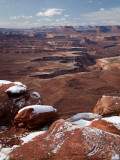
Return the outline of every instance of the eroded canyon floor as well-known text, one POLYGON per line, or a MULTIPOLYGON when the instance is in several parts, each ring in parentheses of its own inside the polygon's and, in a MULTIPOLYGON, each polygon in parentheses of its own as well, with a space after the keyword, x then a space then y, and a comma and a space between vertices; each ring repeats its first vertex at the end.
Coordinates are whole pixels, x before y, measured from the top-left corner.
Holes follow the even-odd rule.
POLYGON ((51 105, 56 108, 57 108, 60 116, 60 118, 66 118, 80 112, 92 112, 95 105, 98 99, 103 95, 113 95, 120 96, 120 87, 119 83, 120 79, 120 45, 119 34, 115 32, 102 33, 94 32, 90 33, 84 32, 76 33, 64 33, 60 32, 56 33, 38 33, 43 36, 35 36, 30 33, 26 36, 21 35, 17 36, 5 36, 3 35, 0 39, 0 79, 15 81, 20 81, 28 86, 32 90, 38 91, 43 99, 43 104, 51 105))

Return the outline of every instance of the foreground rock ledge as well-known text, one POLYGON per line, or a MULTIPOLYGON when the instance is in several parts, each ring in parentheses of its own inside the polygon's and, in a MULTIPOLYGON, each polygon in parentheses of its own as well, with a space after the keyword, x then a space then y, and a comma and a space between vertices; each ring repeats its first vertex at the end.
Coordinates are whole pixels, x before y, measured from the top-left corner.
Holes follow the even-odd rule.
POLYGON ((89 127, 84 127, 77 125, 71 123, 64 120, 59 120, 53 123, 53 124, 47 132, 37 137, 32 141, 25 144, 17 148, 12 152, 9 154, 11 160, 30 160, 34 159, 39 160, 43 159, 46 160, 50 159, 53 160, 76 160, 80 159, 85 160, 90 160, 94 159, 101 160, 105 159, 108 160, 115 157, 119 157, 120 153, 120 136, 108 133, 104 131, 95 128, 89 127))

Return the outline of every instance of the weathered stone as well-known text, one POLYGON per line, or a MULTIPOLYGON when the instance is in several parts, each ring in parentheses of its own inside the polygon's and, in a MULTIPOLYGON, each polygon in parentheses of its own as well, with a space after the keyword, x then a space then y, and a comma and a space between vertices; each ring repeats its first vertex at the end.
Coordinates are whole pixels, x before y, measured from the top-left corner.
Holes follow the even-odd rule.
POLYGON ((95 113, 106 117, 106 116, 110 117, 108 116, 118 116, 120 113, 120 97, 110 96, 104 96, 99 100, 98 101, 95 107, 93 112, 95 113))
POLYGON ((33 128, 42 127, 47 124, 51 125, 56 119, 57 121, 59 117, 57 111, 53 109, 52 111, 40 112, 39 109, 41 110, 41 106, 42 108, 46 108, 46 106, 36 105, 34 106, 29 106, 29 108, 25 107, 26 109, 23 110, 16 115, 14 119, 14 125, 18 127, 23 127, 31 129, 33 128), (35 107, 37 107, 38 114, 37 111, 35 114, 35 107))
POLYGON ((105 120, 108 118, 106 118, 101 119, 92 121, 93 122, 89 125, 92 127, 94 127, 105 131, 108 132, 115 134, 116 134, 120 135, 120 126, 119 128, 120 124, 120 117, 118 116, 112 116, 114 117, 110 117, 107 119, 114 119, 113 123, 112 121, 109 121, 105 120))
POLYGON ((27 143, 17 148, 12 152, 10 153, 10 157, 11 157, 16 160, 22 159, 29 160, 36 159, 42 159, 67 160, 69 159, 74 160, 91 160, 95 159, 100 160, 104 159, 108 160, 112 158, 117 157, 120 155, 120 137, 116 135, 107 133, 107 132, 95 128, 87 127, 82 127, 63 120, 59 120, 54 123, 46 133, 37 137, 30 142, 27 143))

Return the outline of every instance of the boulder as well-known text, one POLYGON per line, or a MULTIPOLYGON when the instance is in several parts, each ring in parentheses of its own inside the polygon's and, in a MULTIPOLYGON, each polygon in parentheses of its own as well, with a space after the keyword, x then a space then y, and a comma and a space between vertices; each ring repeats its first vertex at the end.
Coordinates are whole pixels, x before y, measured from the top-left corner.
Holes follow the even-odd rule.
POLYGON ((120 116, 111 116, 113 117, 102 118, 102 119, 91 121, 93 122, 89 125, 92 127, 94 127, 105 131, 108 132, 115 134, 116 134, 120 135, 120 116))
POLYGON ((6 123, 11 123, 11 122, 20 109, 26 106, 31 105, 38 105, 42 104, 42 99, 39 94, 40 93, 34 92, 32 92, 27 89, 27 87, 20 82, 12 82, 4 80, 0 80, 0 125, 6 125, 6 123))
POLYGON ((50 106, 38 105, 31 105, 33 106, 28 106, 21 109, 15 117, 14 120, 14 125, 17 127, 23 127, 31 129, 39 127, 44 127, 44 125, 49 124, 51 125, 54 121, 58 120, 59 116, 58 115, 57 110, 50 106))
POLYGON ((99 100, 98 101, 95 107, 93 112, 97 114, 101 115, 105 117, 114 116, 118 116, 120 113, 120 97, 114 96, 104 96, 99 100))
POLYGON ((6 90, 7 94, 14 95, 18 95, 21 94, 19 95, 26 93, 26 87, 25 87, 21 85, 15 85, 10 87, 6 90))
POLYGON ((24 94, 25 93, 27 89, 25 85, 24 85, 20 82, 12 82, 4 80, 0 80, 0 92, 6 92, 7 94, 14 95, 24 94))
POLYGON ((0 125, 4 125, 2 124, 9 122, 9 120, 11 116, 11 114, 13 107, 9 98, 7 94, 5 93, 1 93, 0 96, 0 125))
POLYGON ((18 160, 23 159, 27 160, 38 159, 43 159, 48 160, 46 159, 63 160, 70 160, 68 159, 75 160, 91 160, 114 159, 118 158, 119 160, 120 150, 120 136, 108 133, 99 129, 90 127, 82 127, 63 120, 59 120, 53 123, 53 124, 47 132, 41 135, 39 135, 27 143, 24 144, 12 151, 9 155, 12 160, 18 160))

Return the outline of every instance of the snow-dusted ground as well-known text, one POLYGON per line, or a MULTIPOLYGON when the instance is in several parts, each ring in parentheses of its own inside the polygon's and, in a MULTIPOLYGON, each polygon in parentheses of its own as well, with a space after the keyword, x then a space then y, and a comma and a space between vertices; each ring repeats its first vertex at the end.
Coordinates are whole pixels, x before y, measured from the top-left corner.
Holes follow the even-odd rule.
POLYGON ((70 118, 66 119, 67 121, 72 122, 82 119, 89 119, 89 120, 97 118, 96 119, 102 118, 103 117, 97 114, 91 113, 79 113, 70 118))
MULTIPOLYGON (((21 146, 19 145, 15 145, 11 147, 7 148, 2 148, 1 144, 0 147, 0 160, 9 160, 9 156, 8 156, 10 152, 11 152, 16 148, 21 146)), ((44 133, 46 132, 44 131, 40 131, 36 132, 33 132, 28 134, 28 135, 21 138, 19 138, 23 141, 22 145, 24 145, 24 144, 29 142, 33 140, 33 139, 39 135, 43 134, 44 133)))
POLYGON ((58 111, 51 106, 43 105, 32 105, 30 106, 25 107, 21 109, 20 109, 18 113, 19 113, 24 110, 27 109, 32 108, 33 110, 32 114, 33 113, 34 114, 38 114, 42 113, 56 111, 54 112, 58 111))
POLYGON ((12 146, 14 147, 8 148, 1 148, 0 153, 0 160, 9 160, 9 158, 8 154, 14 150, 16 148, 20 146, 17 145, 12 146))
MULTIPOLYGON (((112 135, 113 137, 113 139, 110 139, 111 143, 110 142, 110 146, 108 146, 108 150, 110 151, 111 149, 111 153, 114 155, 112 156, 117 158, 118 157, 117 153, 115 156, 116 151, 115 153, 116 150, 119 151, 119 148, 115 148, 117 147, 113 144, 117 144, 118 140, 117 137, 120 137, 114 134, 109 133, 96 128, 92 128, 86 127, 79 125, 73 125, 73 124, 69 122, 65 122, 63 125, 63 126, 58 127, 57 124, 53 131, 44 139, 48 141, 51 140, 52 137, 54 139, 51 141, 55 142, 55 144, 53 143, 49 146, 53 153, 58 153, 62 146, 68 138, 66 135, 67 132, 71 132, 71 134, 74 134, 76 129, 80 129, 82 132, 83 137, 84 135, 84 140, 86 147, 87 150, 85 151, 88 153, 88 157, 92 157, 90 156, 97 154, 95 153, 100 153, 100 156, 101 158, 104 153, 104 149, 107 150, 104 147, 106 143, 106 142, 102 140, 102 136, 112 135), (53 136, 54 134, 54 138, 53 136), (93 149, 94 147, 94 151, 93 149)), ((61 122, 63 121, 65 120, 61 120, 61 122)), ((120 159, 116 159, 114 160, 118 160, 120 159)))

